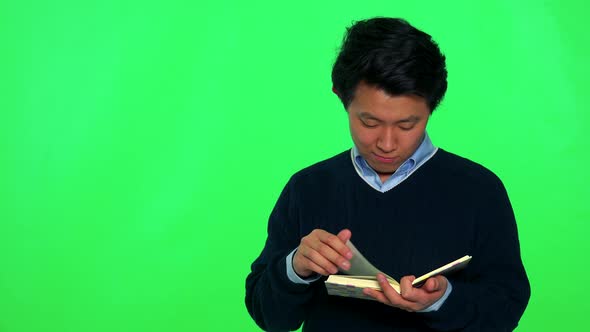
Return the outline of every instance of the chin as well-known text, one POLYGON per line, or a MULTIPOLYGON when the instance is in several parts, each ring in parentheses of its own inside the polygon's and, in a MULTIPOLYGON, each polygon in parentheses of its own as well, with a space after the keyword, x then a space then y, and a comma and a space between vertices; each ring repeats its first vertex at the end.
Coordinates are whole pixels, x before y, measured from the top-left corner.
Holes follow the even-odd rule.
POLYGON ((395 172, 397 168, 391 168, 386 169, 380 168, 374 168, 374 169, 378 174, 383 175, 391 175, 395 172))

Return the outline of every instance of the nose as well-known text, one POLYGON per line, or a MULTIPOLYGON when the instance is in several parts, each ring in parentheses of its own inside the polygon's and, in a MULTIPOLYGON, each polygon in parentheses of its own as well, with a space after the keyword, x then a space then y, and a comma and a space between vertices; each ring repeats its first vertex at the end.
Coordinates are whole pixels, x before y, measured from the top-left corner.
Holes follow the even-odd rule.
POLYGON ((382 151, 385 153, 393 152, 396 149, 397 145, 397 139, 394 132, 394 129, 389 127, 385 127, 380 134, 377 143, 377 147, 382 151))

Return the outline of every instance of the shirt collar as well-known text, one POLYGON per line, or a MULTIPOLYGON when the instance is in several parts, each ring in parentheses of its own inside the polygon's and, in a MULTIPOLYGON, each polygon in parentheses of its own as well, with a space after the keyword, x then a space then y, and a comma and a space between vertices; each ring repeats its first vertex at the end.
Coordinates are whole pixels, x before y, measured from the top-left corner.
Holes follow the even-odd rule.
POLYGON ((360 154, 356 146, 353 147, 352 154, 354 165, 360 175, 365 181, 378 190, 383 191, 390 189, 408 176, 431 157, 436 152, 437 148, 432 143, 427 133, 426 132, 420 145, 408 159, 402 163, 392 176, 383 183, 381 181, 378 174, 370 167, 366 161, 360 154))

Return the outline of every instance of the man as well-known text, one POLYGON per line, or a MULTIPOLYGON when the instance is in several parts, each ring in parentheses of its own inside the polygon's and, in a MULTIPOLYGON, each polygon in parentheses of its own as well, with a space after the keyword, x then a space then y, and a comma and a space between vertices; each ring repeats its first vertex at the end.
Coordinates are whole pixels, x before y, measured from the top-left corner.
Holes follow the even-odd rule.
POLYGON ((429 35, 416 29, 401 19, 375 18, 355 23, 348 31, 332 72, 333 88, 347 111, 354 148, 296 173, 284 188, 270 216, 267 241, 261 254, 252 265, 252 270, 246 281, 246 305, 250 314, 260 327, 269 331, 295 330, 303 324, 303 331, 507 331, 515 328, 528 302, 530 287, 521 259, 514 215, 503 184, 494 174, 482 166, 433 146, 426 132, 426 126, 430 116, 443 97, 447 87, 445 58, 429 35), (401 278, 401 295, 394 291, 382 276, 378 276, 383 292, 364 290, 374 301, 327 295, 323 281, 330 275, 350 268, 351 252, 345 244, 350 239, 377 268, 397 279, 401 278), (410 284, 415 277, 466 254, 474 256, 467 268, 449 276, 433 276, 419 289, 410 284))

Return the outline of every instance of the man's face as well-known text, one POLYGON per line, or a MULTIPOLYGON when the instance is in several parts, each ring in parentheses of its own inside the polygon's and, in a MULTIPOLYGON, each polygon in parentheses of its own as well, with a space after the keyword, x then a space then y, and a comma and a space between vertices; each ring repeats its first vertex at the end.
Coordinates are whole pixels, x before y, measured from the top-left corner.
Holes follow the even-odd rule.
POLYGON ((361 82, 358 86, 354 98, 348 108, 349 123, 352 138, 360 153, 368 163, 379 175, 383 182, 406 160, 411 156, 421 143, 430 114, 429 108, 425 99, 421 97, 413 95, 392 96, 380 89, 361 82))

